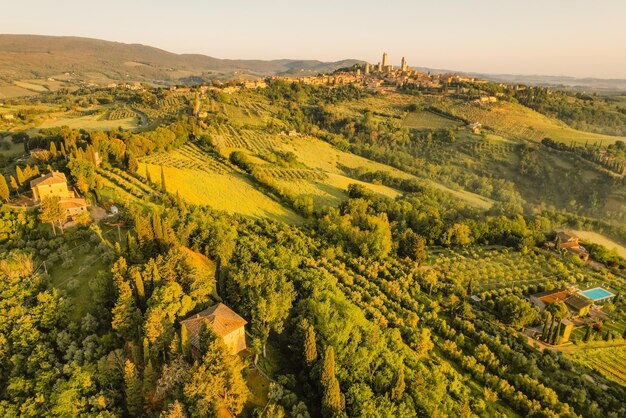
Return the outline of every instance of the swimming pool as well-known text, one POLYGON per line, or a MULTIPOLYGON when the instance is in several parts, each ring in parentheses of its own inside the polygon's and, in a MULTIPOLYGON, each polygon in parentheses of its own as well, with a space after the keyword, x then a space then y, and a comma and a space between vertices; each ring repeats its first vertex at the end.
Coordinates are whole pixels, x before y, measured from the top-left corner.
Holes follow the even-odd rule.
POLYGON ((616 296, 614 294, 602 288, 598 287, 598 288, 589 289, 584 291, 580 291, 579 293, 584 296, 595 301, 599 301, 616 296))

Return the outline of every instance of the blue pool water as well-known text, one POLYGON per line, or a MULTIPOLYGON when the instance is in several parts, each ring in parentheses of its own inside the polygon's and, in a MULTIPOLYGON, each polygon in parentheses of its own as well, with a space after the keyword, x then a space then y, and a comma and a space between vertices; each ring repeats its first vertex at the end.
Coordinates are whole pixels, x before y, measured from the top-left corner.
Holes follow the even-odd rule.
POLYGON ((579 292, 582 294, 582 295, 595 301, 598 300, 605 299, 603 298, 614 296, 612 293, 604 289, 600 288, 593 288, 595 289, 591 289, 584 291, 579 292))

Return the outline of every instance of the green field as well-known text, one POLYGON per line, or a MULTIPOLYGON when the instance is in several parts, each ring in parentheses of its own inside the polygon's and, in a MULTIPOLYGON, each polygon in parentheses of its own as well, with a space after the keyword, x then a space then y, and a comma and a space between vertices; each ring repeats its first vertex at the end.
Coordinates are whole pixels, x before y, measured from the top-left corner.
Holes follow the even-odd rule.
POLYGON ((435 129, 450 128, 458 126, 462 123, 446 118, 429 111, 419 111, 415 112, 409 113, 403 122, 403 125, 408 128, 417 129, 435 129))
MULTIPOLYGON (((398 191, 382 185, 377 185, 353 179, 339 174, 331 173, 326 174, 324 178, 319 180, 309 179, 288 179, 278 170, 267 170, 274 174, 272 178, 275 183, 280 187, 294 195, 302 197, 311 197, 314 201, 316 207, 332 206, 336 206, 348 198, 346 191, 350 184, 359 184, 381 196, 393 199, 402 194, 398 191)), ((288 169, 283 171, 288 173, 288 169)))
POLYGON ((0 156, 11 157, 22 155, 24 152, 24 144, 16 144, 12 142, 8 136, 0 139, 0 156))
POLYGON ((469 102, 458 103, 447 101, 440 106, 449 113, 467 120, 482 123, 484 127, 490 128, 500 135, 530 140, 538 142, 547 137, 557 141, 569 144, 570 142, 583 143, 587 142, 607 145, 624 138, 587 132, 576 130, 568 126, 564 122, 551 118, 518 104, 501 102, 485 105, 469 102))
MULTIPOLYGON (((177 168, 169 166, 164 166, 166 182, 168 192, 179 193, 181 197, 190 203, 210 206, 215 209, 253 217, 266 217, 293 224, 301 222, 301 218, 293 212, 261 192, 243 175, 235 172, 228 174, 222 174, 194 169, 177 168)), ((161 169, 159 165, 139 163, 139 173, 144 175, 147 167, 154 182, 159 182, 161 169)))

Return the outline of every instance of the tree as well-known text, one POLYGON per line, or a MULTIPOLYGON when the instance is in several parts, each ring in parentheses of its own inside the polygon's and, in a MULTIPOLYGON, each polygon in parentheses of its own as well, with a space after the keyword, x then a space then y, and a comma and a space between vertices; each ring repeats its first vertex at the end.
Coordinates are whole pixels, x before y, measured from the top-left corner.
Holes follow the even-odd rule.
POLYGON ((391 390, 391 399, 395 401, 401 400, 405 390, 406 386, 404 372, 404 365, 400 365, 396 378, 395 386, 391 390))
POLYGON ((335 378, 335 369, 334 350, 332 346, 327 346, 324 355, 322 371, 320 380, 322 387, 326 387, 333 378, 335 378))
POLYGON ((583 339, 584 342, 588 342, 590 338, 591 334, 591 325, 588 324, 586 328, 586 330, 583 339))
POLYGON ((549 343, 554 344, 557 342, 558 336, 560 333, 561 324, 561 320, 569 317, 570 313, 565 303, 561 301, 557 301, 549 304, 546 309, 552 316, 552 320, 549 332, 547 337, 549 343), (555 322, 558 324, 557 329, 553 331, 553 327, 555 322))
POLYGON ((9 200, 9 189, 7 184, 6 179, 3 175, 0 174, 0 199, 4 200, 6 202, 10 201, 9 200))
POLYGON ((137 309, 130 285, 126 280, 116 282, 118 297, 112 312, 112 328, 117 331, 128 341, 134 341, 138 336, 138 332, 141 322, 141 312, 137 309))
POLYGON ((83 194, 87 194, 90 189, 94 188, 96 177, 95 166, 87 160, 82 160, 75 158, 71 158, 67 165, 72 175, 76 180, 76 186, 83 194))
POLYGON ((425 244, 424 238, 417 234, 412 229, 408 229, 401 235, 398 247, 398 255, 401 257, 407 257, 415 262, 419 265, 421 265, 426 257, 425 244))
POLYGON ((344 405, 338 381, 335 374, 335 370, 334 351, 332 346, 327 346, 325 352, 320 382, 323 388, 322 409, 323 416, 332 417, 337 416, 343 410, 344 405))
POLYGON ((228 298, 235 305, 241 307, 243 312, 251 319, 253 333, 261 340, 263 347, 263 356, 266 357, 266 345, 270 331, 281 332, 295 297, 294 284, 288 280, 283 271, 266 269, 258 263, 251 263, 235 272, 231 272, 227 278, 226 289, 228 298))
POLYGON ((10 178, 10 182, 11 188, 19 194, 19 186, 14 176, 11 175, 10 178))
POLYGON ((312 325, 307 322, 309 321, 303 320, 301 326, 304 331, 304 355, 305 363, 310 367, 317 358, 316 338, 315 331, 312 325))
POLYGON ((56 236, 55 224, 60 222, 66 219, 66 215, 65 211, 59 202, 59 198, 55 197, 44 197, 41 202, 39 209, 40 210, 39 217, 40 220, 45 223, 49 223, 52 225, 54 234, 56 236))
POLYGON ((432 291, 434 287, 438 284, 439 280, 442 276, 440 272, 434 269, 431 269, 427 271, 422 275, 422 280, 421 280, 424 284, 428 286, 429 291, 429 295, 432 295, 432 291))
POLYGON ((164 168, 162 164, 161 167, 161 188, 163 192, 167 192, 165 179, 164 168))
POLYGON ((226 407, 231 414, 236 416, 241 412, 249 394, 245 381, 241 373, 244 366, 239 357, 231 355, 223 341, 219 338, 214 338, 208 344, 207 351, 204 355, 201 363, 195 367, 188 382, 184 386, 183 391, 192 416, 201 417, 214 415, 220 407, 226 407))
POLYGON ((168 406, 168 411, 160 415, 164 418, 186 418, 182 404, 177 400, 176 401, 168 406))
POLYGON ((463 224, 459 224, 457 223, 448 229, 446 236, 446 243, 449 245, 455 245, 464 246, 470 244, 472 239, 470 226, 463 224))
POLYGON ((532 322, 537 318, 538 312, 529 302, 514 295, 506 295, 496 299, 495 303, 496 307, 496 311, 500 320, 517 328, 523 327, 527 324, 532 322))
POLYGON ((54 141, 51 141, 50 143, 50 147, 49 149, 52 156, 52 157, 56 157, 57 153, 57 150, 56 145, 54 141))
POLYGON ((25 175, 24 174, 22 170, 19 166, 16 166, 16 171, 17 181, 20 186, 26 181, 25 175))
POLYGON ((136 369, 135 365, 131 360, 127 359, 124 366, 124 386, 126 405, 127 410, 130 416, 137 416, 141 415, 143 408, 142 384, 136 369))

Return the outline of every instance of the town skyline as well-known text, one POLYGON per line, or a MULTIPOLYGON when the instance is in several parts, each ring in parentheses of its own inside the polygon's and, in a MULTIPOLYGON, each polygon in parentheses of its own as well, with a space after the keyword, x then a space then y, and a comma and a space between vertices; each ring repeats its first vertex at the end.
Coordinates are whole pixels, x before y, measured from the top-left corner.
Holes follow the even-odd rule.
POLYGON ((324 1, 313 4, 288 4, 282 1, 264 5, 241 1, 226 5, 184 0, 174 6, 160 1, 149 3, 139 1, 129 4, 115 0, 96 16, 74 0, 68 0, 62 9, 52 7, 38 0, 7 5, 0 19, 0 24, 4 33, 78 36, 129 43, 139 43, 178 53, 202 54, 223 59, 313 59, 323 61, 356 59, 375 63, 381 50, 387 51, 393 64, 398 66, 403 55, 413 66, 467 72, 497 74, 543 75, 608 78, 626 78, 626 58, 617 52, 626 49, 626 33, 618 18, 626 13, 626 7, 622 2, 608 1, 589 8, 579 1, 570 2, 556 1, 545 4, 530 1, 522 6, 485 1, 463 2, 449 0, 436 4, 399 1, 396 8, 379 8, 367 1, 349 1, 336 5, 324 1))

